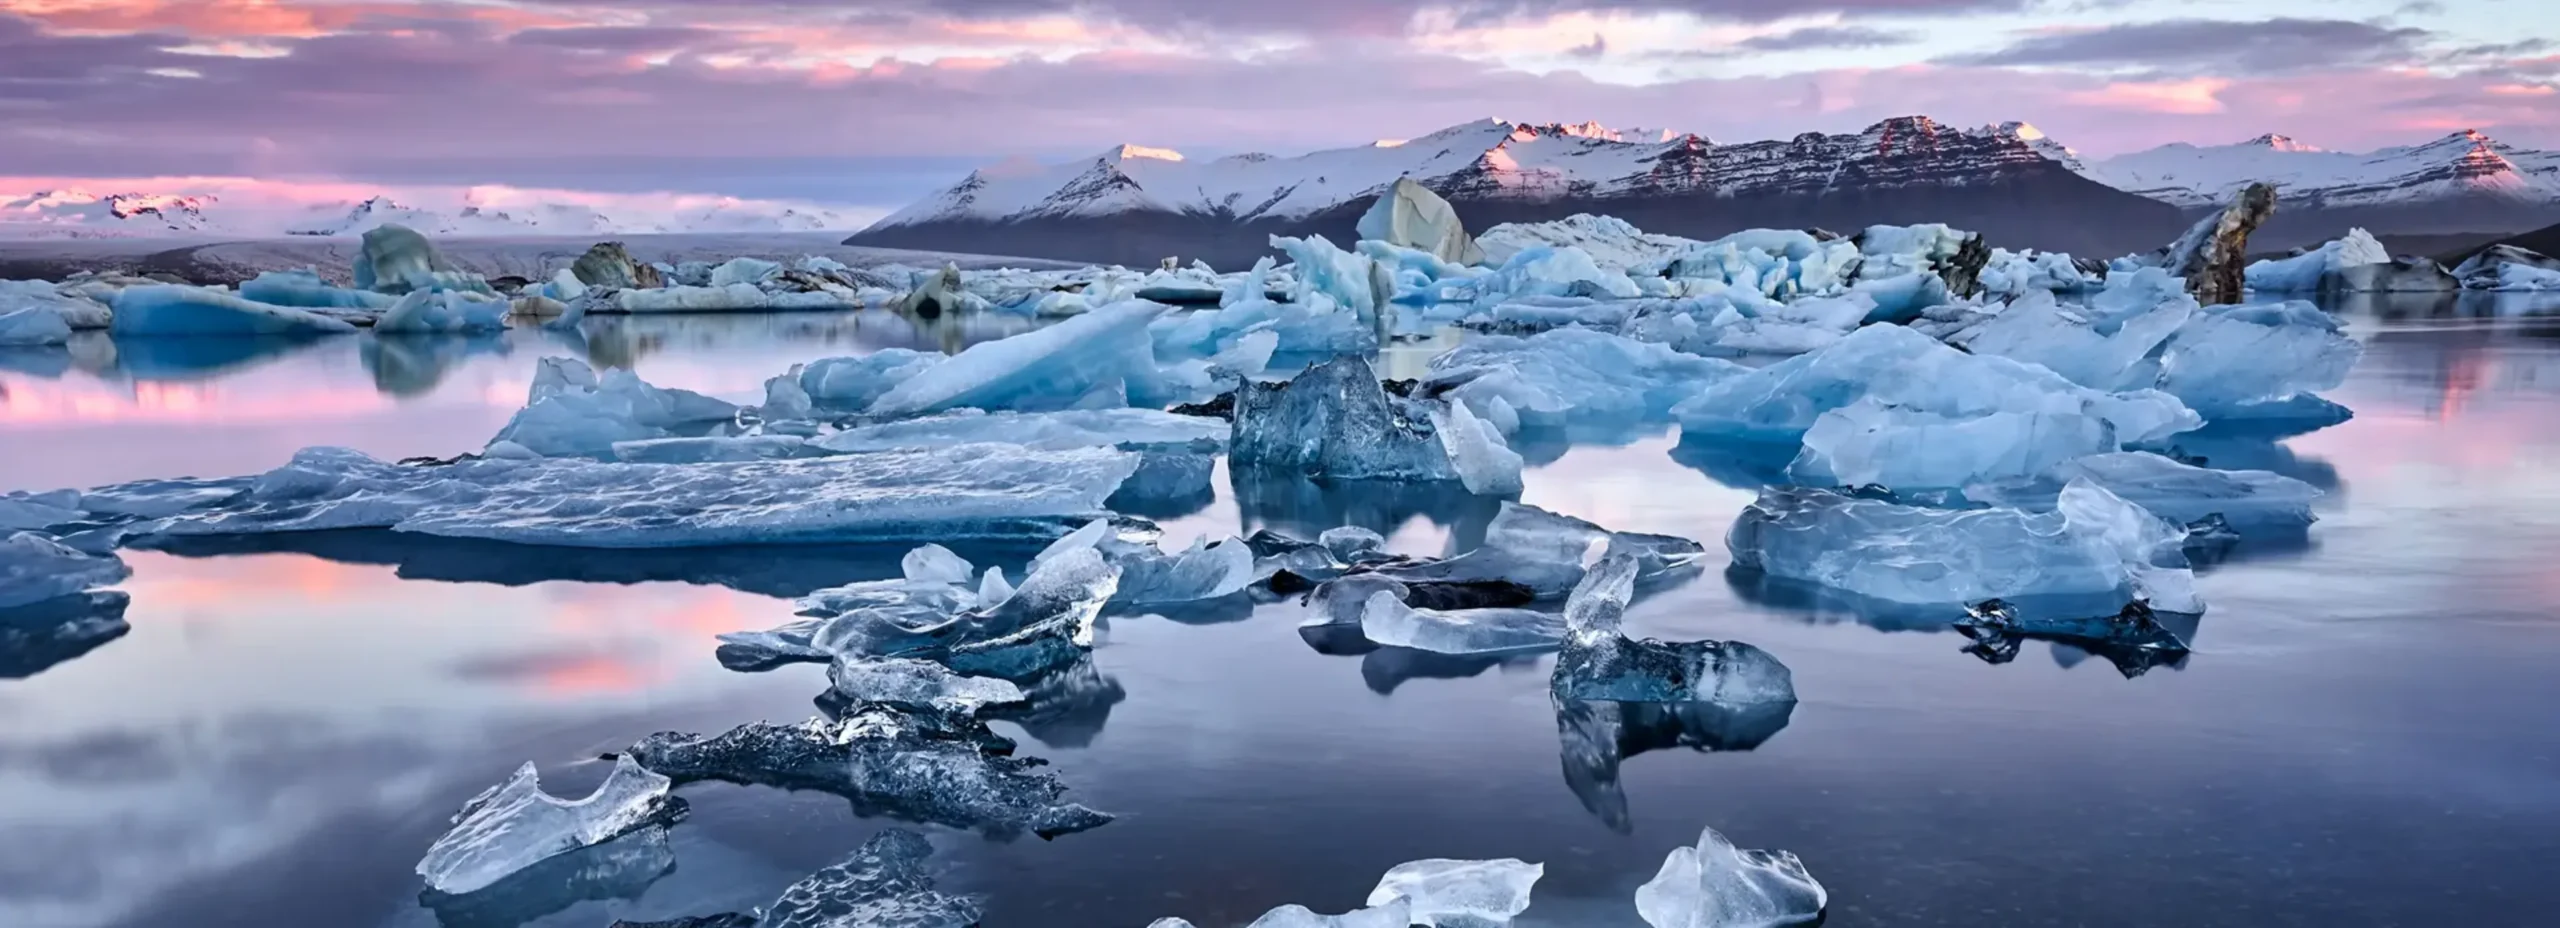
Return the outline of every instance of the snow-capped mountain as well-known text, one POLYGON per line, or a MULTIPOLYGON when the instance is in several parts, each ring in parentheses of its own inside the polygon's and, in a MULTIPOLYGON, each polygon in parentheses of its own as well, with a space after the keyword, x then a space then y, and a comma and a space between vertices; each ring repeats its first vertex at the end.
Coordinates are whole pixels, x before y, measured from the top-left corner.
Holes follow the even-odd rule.
POLYGON ((2208 209, 2254 181, 2275 184, 2280 198, 2276 217, 2264 230, 2269 245, 2304 244, 2330 238, 2350 224, 2389 234, 2513 231, 2541 226, 2560 218, 2560 153, 2511 146, 2471 129, 2420 144, 2361 152, 2327 151, 2274 133, 2236 144, 2213 146, 2173 144, 2088 164, 2087 177, 2189 209, 2208 209))
POLYGON ((430 236, 506 236, 611 234, 617 227, 612 221, 594 209, 576 205, 538 204, 506 210, 467 206, 451 213, 407 207, 386 196, 376 196, 356 204, 340 204, 313 208, 310 218, 287 227, 284 234, 298 236, 357 235, 386 223, 402 224, 430 236))
POLYGON ((1605 211, 1657 232, 1698 236, 1757 226, 1859 226, 1882 222, 1945 221, 1981 230, 2001 243, 2117 254, 2176 234, 2178 210, 2090 181, 2073 153, 2022 122, 1969 130, 1943 126, 1923 116, 1880 121, 1863 132, 1724 145, 1690 133, 1615 131, 1597 124, 1537 125, 1494 120, 1463 124, 1408 140, 1282 157, 1255 153, 1195 162, 1169 150, 1127 145, 1062 165, 984 169, 874 224, 847 243, 1145 263, 1169 254, 1234 264, 1265 251, 1267 235, 1314 232, 1345 239, 1360 212, 1399 177, 1412 177, 1455 202, 1471 227, 1605 211))
POLYGON ((131 193, 98 195, 75 189, 44 191, 17 198, 0 198, 0 233, 20 237, 74 238, 163 236, 218 232, 219 228, 206 213, 217 201, 216 197, 131 193))

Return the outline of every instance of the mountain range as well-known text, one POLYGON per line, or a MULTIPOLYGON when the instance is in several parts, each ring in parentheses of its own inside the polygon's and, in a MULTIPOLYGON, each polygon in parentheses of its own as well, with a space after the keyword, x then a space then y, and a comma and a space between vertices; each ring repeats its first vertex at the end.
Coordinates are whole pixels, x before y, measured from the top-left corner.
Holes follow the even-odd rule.
POLYGON ((2280 248, 2324 241, 2357 224, 2381 234, 2495 233, 2534 228, 2560 218, 2560 154, 2517 148, 2466 130, 2420 145, 2360 153, 2325 152, 2275 135, 2224 146, 2174 145, 2090 161, 2024 122, 1968 129, 1902 116, 1851 134, 1810 133, 1783 140, 1720 145, 1698 135, 1656 130, 1615 131, 1596 124, 1467 123, 1412 139, 1282 157, 1254 153, 1194 162, 1171 150, 1128 145, 1059 165, 1010 164, 984 169, 875 223, 846 243, 1143 264, 1171 255, 1241 265, 1266 252, 1268 235, 1319 233, 1343 242, 1360 214, 1399 176, 1410 176, 1452 201, 1470 229, 1591 212, 1618 216, 1650 231, 1706 238, 1750 227, 1824 227, 1846 231, 1877 223, 1943 222, 1983 233, 1993 244, 2106 256, 2156 248, 2251 181, 2271 181, 2281 190, 2278 215, 2253 245, 2280 248))
POLYGON ((270 238, 290 236, 355 236, 384 223, 404 224, 431 236, 474 237, 583 236, 619 234, 798 232, 848 228, 850 224, 840 215, 824 210, 763 202, 722 200, 661 215, 614 217, 582 204, 544 203, 502 207, 467 205, 450 210, 413 207, 382 195, 355 202, 278 209, 225 205, 220 197, 128 193, 98 194, 74 189, 46 191, 19 197, 0 196, 0 238, 270 238))

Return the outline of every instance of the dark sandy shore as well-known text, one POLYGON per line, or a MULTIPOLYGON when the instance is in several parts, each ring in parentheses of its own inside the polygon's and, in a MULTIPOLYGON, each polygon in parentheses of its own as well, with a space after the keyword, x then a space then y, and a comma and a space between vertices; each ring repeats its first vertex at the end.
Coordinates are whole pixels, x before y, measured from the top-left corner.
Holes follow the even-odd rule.
MULTIPOLYGON (((168 274, 201 284, 234 284, 265 271, 310 267, 336 282, 346 282, 361 239, 353 237, 248 240, 118 239, 60 240, 0 240, 0 279, 60 280, 82 271, 168 274)), ((850 246, 841 244, 841 233, 790 233, 647 235, 617 237, 637 259, 673 263, 749 257, 780 261, 816 254, 859 268, 893 264, 936 268, 948 260, 968 269, 995 267, 1052 268, 1078 266, 1058 261, 850 246)), ((437 248, 459 269, 493 277, 513 275, 536 280, 566 266, 600 238, 539 238, 438 239, 437 248)))

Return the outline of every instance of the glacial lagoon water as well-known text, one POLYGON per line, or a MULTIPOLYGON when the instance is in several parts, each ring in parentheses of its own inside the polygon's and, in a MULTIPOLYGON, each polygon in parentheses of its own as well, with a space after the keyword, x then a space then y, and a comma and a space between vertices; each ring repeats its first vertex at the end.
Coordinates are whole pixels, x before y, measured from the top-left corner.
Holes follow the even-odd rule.
MULTIPOLYGON (((2227 440, 2189 447, 2218 465, 2270 468, 2328 489, 2308 545, 2243 552, 2199 578, 2210 605, 2186 663, 2127 678, 2103 660, 2041 643, 1995 667, 1936 624, 1860 615, 1709 572, 1637 603, 1627 621, 1637 635, 1749 640, 1790 665, 1802 703, 1784 717, 1632 729, 1617 770, 1563 759, 1544 657, 1468 661, 1405 653, 1321 654, 1299 636, 1295 604, 1110 620, 1087 677, 1044 719, 997 723, 1115 823, 1051 842, 934 833, 946 888, 985 894, 990 926, 1140 926, 1161 915, 1234 926, 1282 902, 1348 910, 1392 864, 1427 857, 1518 857, 1548 866, 1523 926, 1636 926, 1632 889, 1707 825, 1745 846, 1794 850, 1831 891, 1830 925, 2531 925, 2560 909, 2560 567, 2560 322, 2521 302, 2465 300, 2454 313, 2387 303, 2339 308, 2368 351, 2338 399, 2358 413, 2349 424, 2279 442, 2227 440)), ((799 591, 895 574, 898 549, 768 550, 634 556, 317 535, 246 549, 128 553, 131 633, 23 679, 0 679, 0 926, 234 928, 567 928, 748 909, 881 829, 833 797, 733 787, 688 788, 694 810, 663 856, 492 907, 423 907, 411 868, 460 802, 532 759, 553 793, 582 794, 609 768, 591 759, 649 733, 806 718, 826 680, 817 665, 741 675, 713 662, 714 634, 780 624, 799 591)), ((919 332, 883 315, 595 319, 582 337, 146 344, 85 340, 64 351, 0 353, 0 490, 265 470, 306 444, 346 445, 386 458, 475 450, 519 406, 538 357, 565 353, 740 401, 788 363, 891 346, 944 347, 1000 331, 919 332)), ((1620 529, 1697 537, 1721 566, 1721 537, 1754 488, 1671 430, 1616 446, 1535 451, 1525 501, 1620 529)), ((1482 535, 1492 504, 1438 494, 1373 495, 1232 484, 1221 471, 1219 498, 1165 524, 1171 538, 1364 523, 1414 554, 1453 551, 1482 535)), ((1445 344, 1398 347, 1382 366, 1406 377, 1445 344)))

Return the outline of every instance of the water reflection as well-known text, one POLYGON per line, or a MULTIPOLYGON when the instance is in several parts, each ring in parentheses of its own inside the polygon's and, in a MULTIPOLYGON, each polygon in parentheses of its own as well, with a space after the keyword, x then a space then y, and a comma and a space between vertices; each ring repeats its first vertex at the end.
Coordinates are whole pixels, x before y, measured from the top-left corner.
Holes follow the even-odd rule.
POLYGON ((366 335, 359 340, 359 356, 379 392, 393 397, 415 397, 433 393, 450 371, 476 355, 505 356, 513 347, 505 337, 493 334, 467 337, 423 335, 366 335))
POLYGON ((1620 834, 1633 832, 1633 817, 1618 773, 1623 761, 1649 751, 1684 748, 1701 753, 1753 750, 1786 727, 1795 707, 1795 702, 1761 703, 1738 707, 1709 702, 1679 703, 1646 703, 1566 700, 1553 699, 1565 782, 1586 809, 1620 834))
POLYGON ((1472 494, 1456 481, 1436 482, 1379 481, 1319 483, 1294 474, 1259 472, 1248 468, 1230 470, 1230 488, 1242 516, 1245 533, 1265 529, 1300 538, 1315 538, 1324 531, 1343 526, 1358 526, 1391 538, 1409 522, 1418 518, 1448 529, 1453 539, 1452 552, 1480 546, 1485 531, 1500 510, 1501 500, 1472 494))
POLYGON ((1506 672, 1530 673, 1543 671, 1547 659, 1539 655, 1453 655, 1400 647, 1374 647, 1361 657, 1360 673, 1364 683, 1371 691, 1381 695, 1391 695, 1403 684, 1416 680, 1455 680, 1472 678, 1498 668, 1506 672))
POLYGON ((605 842, 547 858, 472 893, 453 895, 429 889, 421 893, 418 902, 433 911, 441 928, 514 928, 588 901, 639 899, 653 884, 676 869, 677 862, 665 826, 650 826, 605 842))

